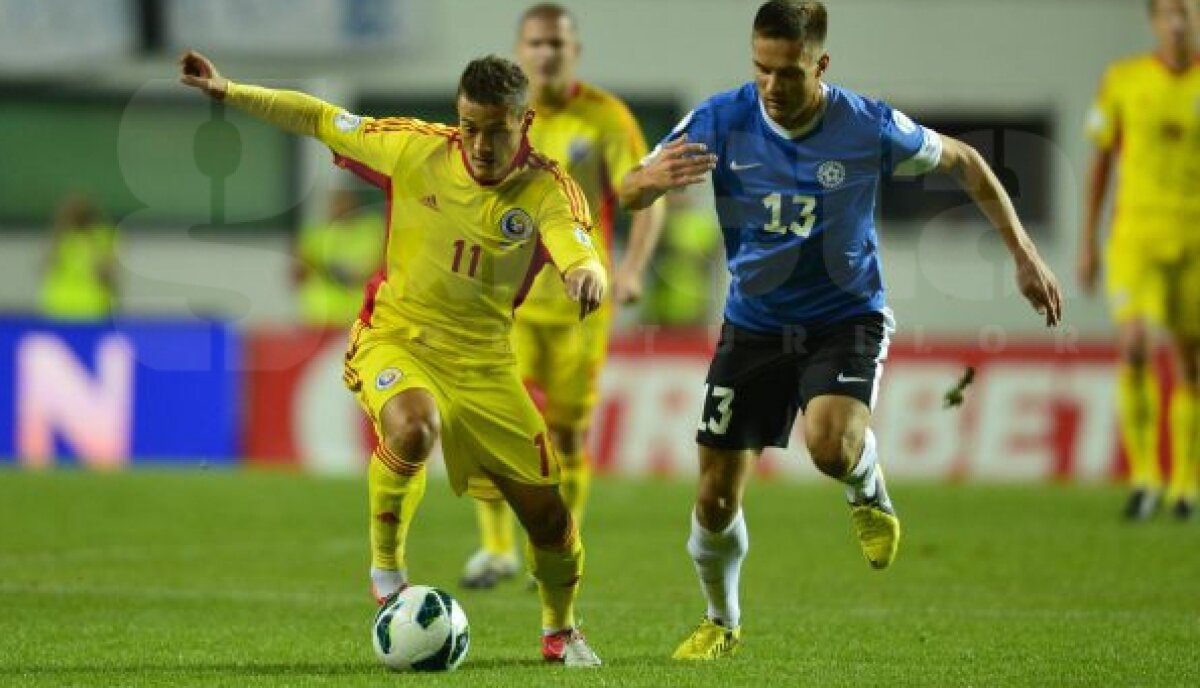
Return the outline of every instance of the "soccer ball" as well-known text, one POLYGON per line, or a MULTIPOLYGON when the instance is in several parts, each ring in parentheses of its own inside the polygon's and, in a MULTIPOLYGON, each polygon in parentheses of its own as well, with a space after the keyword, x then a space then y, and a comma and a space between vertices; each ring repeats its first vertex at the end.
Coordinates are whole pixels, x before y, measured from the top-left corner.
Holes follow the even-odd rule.
POLYGON ((399 671, 450 671, 458 667, 466 657, 469 645, 468 620, 461 606, 452 596, 440 589, 420 585, 408 587, 388 597, 375 615, 372 627, 372 642, 377 656, 389 668, 399 671))

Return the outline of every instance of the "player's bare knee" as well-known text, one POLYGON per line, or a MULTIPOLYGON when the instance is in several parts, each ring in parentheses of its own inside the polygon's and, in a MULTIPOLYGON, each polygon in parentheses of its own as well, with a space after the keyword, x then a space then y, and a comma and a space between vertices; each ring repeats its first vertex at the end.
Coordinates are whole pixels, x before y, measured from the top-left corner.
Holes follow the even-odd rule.
POLYGON ((415 462, 424 461, 431 452, 439 434, 439 422, 436 414, 405 414, 384 424, 384 435, 382 439, 389 450, 408 461, 415 462))
POLYGON ((566 463, 581 455, 584 444, 584 434, 582 430, 577 429, 566 426, 548 426, 550 439, 561 459, 566 463))
POLYGON ((535 547, 545 550, 558 550, 567 545, 573 525, 571 514, 564 504, 560 502, 556 504, 547 504, 533 526, 528 529, 528 534, 530 541, 535 547))
POLYGON ((716 532, 724 531, 733 520, 741 506, 736 490, 719 486, 714 484, 703 483, 696 504, 696 518, 705 529, 716 532))
POLYGON ((1122 326, 1118 340, 1121 360, 1126 364, 1140 369, 1145 367, 1149 360, 1149 345, 1148 336, 1144 327, 1138 323, 1128 323, 1122 326))
POLYGON ((806 428, 806 445, 814 465, 823 473, 831 477, 840 479, 850 472, 858 455, 861 451, 863 439, 861 433, 857 433, 847 427, 832 423, 823 423, 806 428))

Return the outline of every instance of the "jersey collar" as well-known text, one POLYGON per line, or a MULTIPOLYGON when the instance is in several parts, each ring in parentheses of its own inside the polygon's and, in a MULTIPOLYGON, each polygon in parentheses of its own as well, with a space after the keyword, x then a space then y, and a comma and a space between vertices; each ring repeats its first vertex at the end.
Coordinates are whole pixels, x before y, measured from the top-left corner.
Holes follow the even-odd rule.
POLYGON ((782 138, 793 140, 801 138, 813 132, 821 123, 828 108, 830 91, 828 84, 821 82, 822 93, 824 97, 820 110, 812 120, 802 127, 794 130, 789 130, 771 118, 766 109, 761 97, 757 98, 761 115, 768 128, 782 138))
POLYGON ((530 154, 532 148, 527 134, 522 136, 521 142, 517 151, 512 160, 501 176, 494 180, 484 180, 476 176, 472 166, 460 139, 456 139, 460 154, 461 163, 469 176, 475 183, 483 187, 495 187, 507 180, 513 171, 524 165, 530 154))

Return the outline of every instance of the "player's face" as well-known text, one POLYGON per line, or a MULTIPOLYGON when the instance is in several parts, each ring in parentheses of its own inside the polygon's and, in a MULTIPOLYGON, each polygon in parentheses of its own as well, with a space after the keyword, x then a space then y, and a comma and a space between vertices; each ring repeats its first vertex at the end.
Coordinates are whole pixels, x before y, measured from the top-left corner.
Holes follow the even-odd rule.
POLYGON ((1150 21, 1159 46, 1169 51, 1185 49, 1191 45, 1192 34, 1196 29, 1196 8, 1194 3, 1189 0, 1156 0, 1150 21))
POLYGON ((580 49, 571 21, 566 15, 555 19, 534 16, 527 19, 520 27, 516 49, 517 61, 536 87, 541 85, 566 86, 574 77, 574 71, 580 49))
POLYGON ((483 181, 496 181, 506 171, 520 146, 523 135, 526 111, 516 112, 511 108, 503 105, 486 105, 477 103, 460 96, 457 105, 462 143, 475 176, 483 181))
POLYGON ((752 52, 756 83, 766 109, 771 118, 783 125, 792 124, 809 104, 820 87, 819 78, 828 59, 826 55, 813 56, 811 51, 807 51, 803 42, 783 39, 761 37, 756 35, 752 40, 752 52))

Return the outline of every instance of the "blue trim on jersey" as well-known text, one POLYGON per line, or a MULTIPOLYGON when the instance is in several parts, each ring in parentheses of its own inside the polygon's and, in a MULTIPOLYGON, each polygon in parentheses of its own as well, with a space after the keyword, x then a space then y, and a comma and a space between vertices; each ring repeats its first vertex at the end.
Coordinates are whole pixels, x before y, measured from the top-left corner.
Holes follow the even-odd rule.
POLYGON ((754 82, 714 95, 692 111, 663 142, 687 133, 690 141, 705 143, 719 158, 711 178, 731 278, 724 318, 738 327, 758 332, 779 332, 788 326, 827 323, 887 308, 874 217, 880 175, 891 174, 897 163, 918 155, 928 132, 881 102, 829 85, 825 113, 813 130, 796 139, 785 138, 772 128, 760 106, 754 82))

